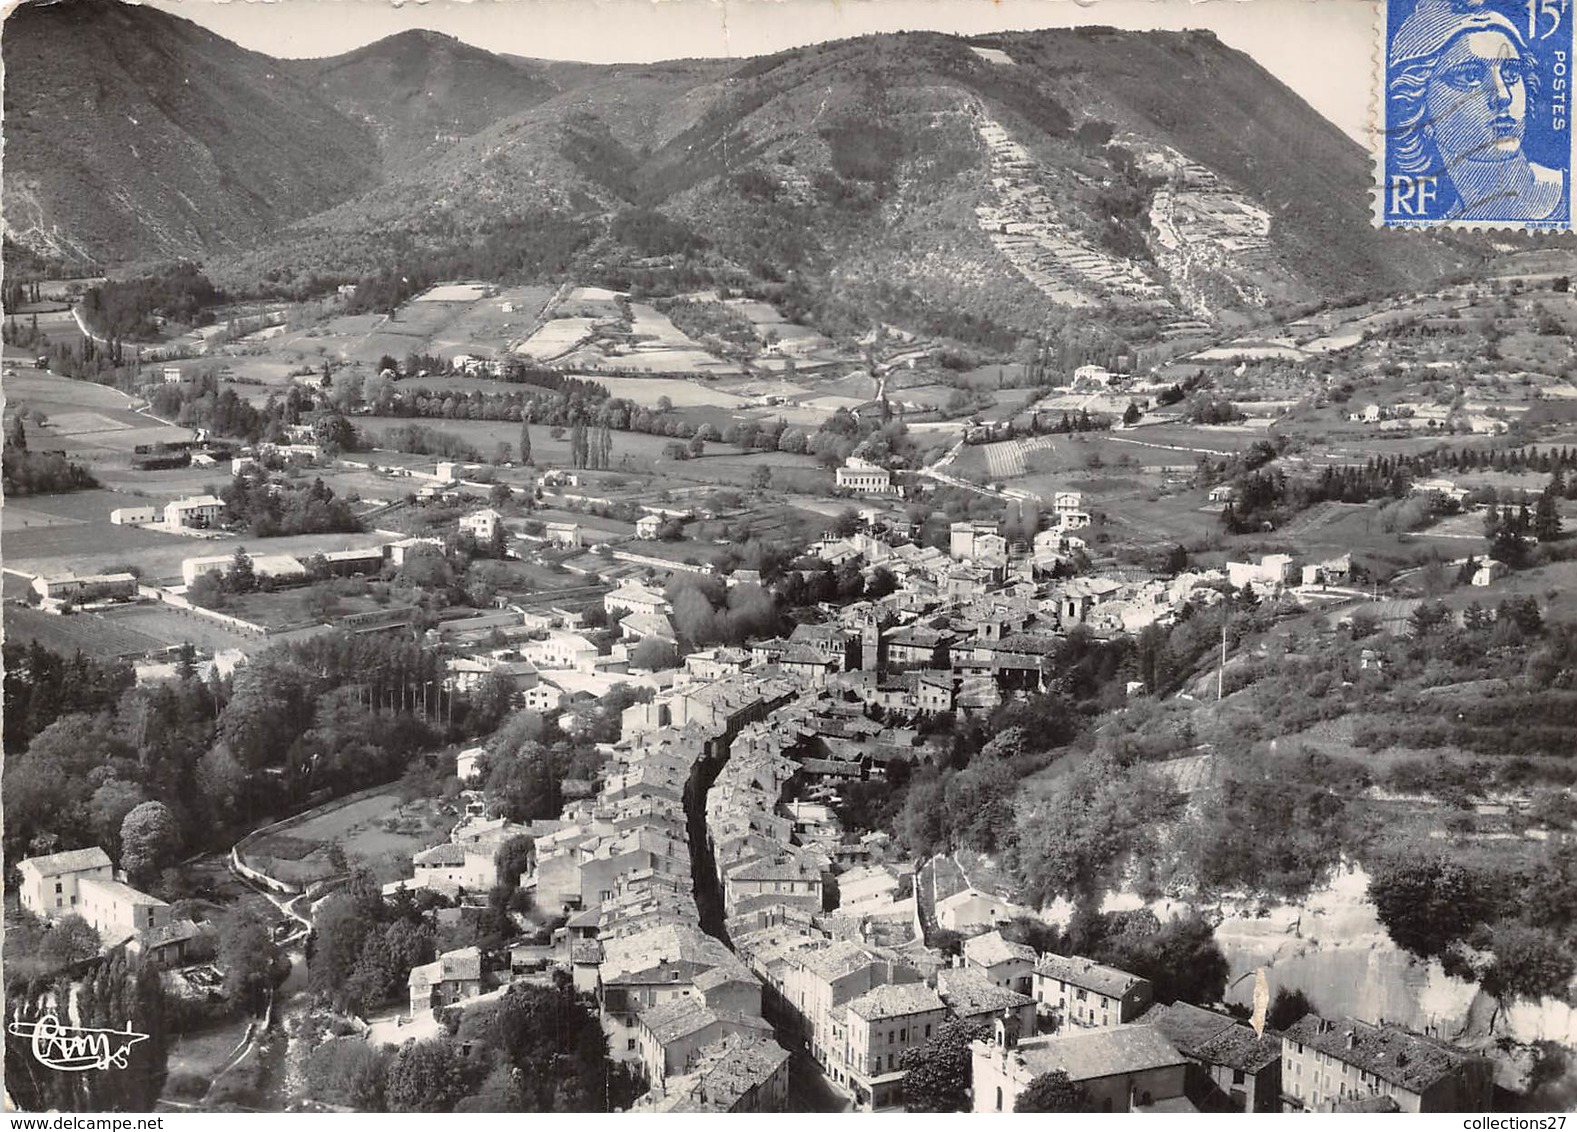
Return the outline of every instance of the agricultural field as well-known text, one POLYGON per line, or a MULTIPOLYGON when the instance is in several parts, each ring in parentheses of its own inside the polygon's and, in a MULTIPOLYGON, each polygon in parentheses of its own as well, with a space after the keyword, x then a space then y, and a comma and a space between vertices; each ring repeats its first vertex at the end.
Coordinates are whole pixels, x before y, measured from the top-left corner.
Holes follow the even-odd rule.
POLYGON ((666 478, 746 488, 754 486, 754 478, 759 468, 769 468, 772 476, 771 489, 780 491, 825 492, 833 487, 832 473, 823 468, 812 456, 781 452, 739 453, 724 449, 717 455, 708 454, 696 459, 665 465, 664 472, 666 478))
POLYGON ((101 616, 118 626, 147 636, 166 646, 174 646, 189 642, 200 651, 211 653, 227 650, 253 651, 260 646, 260 638, 232 630, 199 614, 171 605, 160 603, 137 603, 114 609, 101 616))
POLYGON ((329 550, 359 549, 382 544, 387 539, 374 533, 302 535, 267 539, 228 538, 196 539, 137 528, 112 526, 107 522, 25 531, 5 536, 6 567, 26 573, 96 573, 131 561, 143 569, 145 580, 179 583, 183 559, 231 553, 240 545, 255 553, 293 554, 302 557, 329 550))
POLYGON ((65 656, 72 656, 79 650, 89 657, 102 660, 139 656, 165 647, 165 642, 140 632, 109 617, 93 613, 76 613, 64 616, 45 613, 21 605, 6 605, 3 613, 4 635, 8 642, 27 643, 36 641, 48 649, 65 656))
POLYGON ((593 328, 604 320, 589 318, 554 318, 544 324, 516 347, 514 352, 539 361, 548 362, 562 357, 593 336, 593 328))
MULTIPOLYGON (((358 430, 381 445, 383 434, 390 428, 416 424, 456 437, 471 445, 485 457, 490 456, 500 442, 518 446, 521 426, 518 422, 500 421, 470 421, 366 416, 355 418, 358 430)), ((613 465, 620 470, 641 470, 659 457, 671 438, 630 432, 618 432, 613 435, 613 465), (638 467, 626 469, 621 466, 625 456, 638 467)), ((539 424, 530 426, 533 459, 538 468, 570 465, 569 431, 555 440, 549 428, 539 424)), ((440 457, 427 457, 425 462, 433 465, 440 457)), ((379 453, 378 463, 386 462, 382 457, 393 454, 379 453)))
POLYGON ((135 527, 110 525, 106 511, 102 519, 59 524, 57 515, 48 527, 32 526, 26 506, 21 507, 21 530, 9 526, 17 517, 7 515, 4 530, 4 554, 7 568, 29 574, 98 573, 108 567, 131 561, 143 566, 149 578, 163 576, 150 562, 150 555, 158 562, 173 561, 178 576, 180 558, 204 553, 205 542, 135 527))
POLYGON ((250 844, 245 854, 248 864, 280 879, 302 885, 334 875, 335 870, 328 860, 330 846, 338 842, 351 864, 370 867, 382 884, 411 876, 410 855, 445 840, 459 817, 453 805, 436 798, 405 802, 397 785, 385 791, 328 809, 303 823, 267 834, 250 844))
POLYGON ((612 397, 625 399, 643 407, 654 408, 662 397, 667 397, 674 408, 707 407, 726 409, 739 409, 751 405, 751 401, 745 397, 712 385, 670 378, 612 377, 600 375, 590 379, 606 389, 612 397))
MULTIPOLYGON (((312 588, 300 587, 271 592, 258 592, 232 597, 222 611, 272 630, 279 630, 324 622, 325 617, 311 611, 309 604, 312 588)), ((330 602, 329 617, 336 617, 377 610, 382 607, 369 598, 335 594, 330 602)))

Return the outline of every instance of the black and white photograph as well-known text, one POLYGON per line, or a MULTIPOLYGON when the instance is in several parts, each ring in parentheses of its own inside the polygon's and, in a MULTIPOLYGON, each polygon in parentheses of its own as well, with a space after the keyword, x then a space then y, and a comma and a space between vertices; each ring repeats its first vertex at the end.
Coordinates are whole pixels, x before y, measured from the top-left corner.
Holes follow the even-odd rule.
POLYGON ((220 1114, 544 1114, 845 1113, 1158 1115, 1435 1114, 1430 1128, 1560 1130, 1577 1103, 1577 250, 1571 231, 1570 0, 10 0, 0 24, 3 391, 3 1085, 7 1114, 138 1114, 47 1128, 155 1131, 220 1114))

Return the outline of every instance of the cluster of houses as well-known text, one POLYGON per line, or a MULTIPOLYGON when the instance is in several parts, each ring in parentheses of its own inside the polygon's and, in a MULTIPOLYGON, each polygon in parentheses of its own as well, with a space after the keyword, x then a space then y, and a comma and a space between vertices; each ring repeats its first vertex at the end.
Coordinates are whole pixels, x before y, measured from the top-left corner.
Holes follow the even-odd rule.
POLYGON ((165 531, 178 534, 206 530, 216 526, 225 509, 224 501, 217 496, 201 495, 173 500, 160 507, 150 505, 115 509, 110 512, 110 522, 115 525, 159 526, 165 531))
MULTIPOLYGON (((784 1111, 788 1104, 788 1054, 763 1016, 762 983, 722 941, 703 928, 686 800, 699 807, 708 773, 727 757, 731 742, 748 721, 765 717, 795 691, 784 681, 727 677, 696 688, 693 715, 676 724, 636 735, 612 748, 612 762, 595 797, 569 803, 558 821, 536 823, 532 868, 521 880, 540 908, 569 915, 557 942, 578 989, 594 997, 614 1057, 640 1066, 649 1089, 636 1107, 650 1111, 784 1111)), ((768 862, 778 849, 756 834, 759 861, 768 862)), ((819 906, 820 870, 803 878, 819 906)), ((748 868, 731 876, 735 886, 752 886, 748 868)))
POLYGON ((1401 402, 1387 406, 1369 403, 1347 414, 1349 422, 1375 425, 1380 431, 1405 432, 1463 431, 1481 435, 1499 435, 1509 431, 1509 422, 1501 416, 1490 415, 1491 409, 1496 407, 1500 411, 1521 411, 1525 406, 1491 406, 1486 403, 1441 404, 1414 402, 1401 402))
POLYGON ((103 951, 125 948, 128 952, 157 960, 167 966, 175 966, 184 958, 188 945, 200 934, 200 927, 190 919, 172 917, 169 903, 129 886, 103 848, 96 846, 24 859, 15 865, 20 879, 19 900, 22 907, 45 920, 54 920, 67 915, 78 915, 99 933, 103 951))

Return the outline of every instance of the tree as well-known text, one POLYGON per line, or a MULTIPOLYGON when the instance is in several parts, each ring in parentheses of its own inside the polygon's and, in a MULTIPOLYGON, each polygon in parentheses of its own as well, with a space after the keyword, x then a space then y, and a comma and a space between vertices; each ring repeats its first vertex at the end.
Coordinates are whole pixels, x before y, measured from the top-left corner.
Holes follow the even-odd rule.
POLYGON ((251 556, 247 553, 244 547, 238 547, 232 557, 232 567, 228 575, 224 580, 225 588, 231 592, 240 594, 249 593, 257 588, 257 578, 251 556))
POLYGON ((471 1065, 446 1037, 413 1042, 404 1046, 396 1053, 387 1070, 384 1091, 389 1112, 451 1112, 459 1100, 467 1094, 471 1065))
POLYGON ((678 661, 677 648, 673 642, 657 636, 647 636, 640 641, 630 653, 631 667, 655 672, 675 667, 678 661))
POLYGON ((347 1106, 364 1111, 384 1111, 384 1083, 391 1058, 386 1047, 373 1045, 358 1037, 334 1038, 313 1049, 307 1059, 306 1072, 308 1087, 312 1096, 326 1103, 347 1106))
MULTIPOLYGON (((23 1111, 108 1112, 152 1113, 165 1084, 171 1026, 166 1016, 159 964, 118 951, 77 981, 70 1023, 86 1029, 130 1030, 147 1038, 127 1047, 125 1063, 112 1071, 71 1073, 44 1071, 32 1054, 30 1040, 7 1031, 5 1072, 8 1099, 23 1111)), ((44 982, 7 988, 7 1016, 13 1022, 36 1022, 48 1013, 66 1023, 54 1000, 65 988, 44 982)))
POLYGON ((121 854, 120 865, 135 886, 148 885, 165 866, 174 862, 180 847, 181 839, 180 827, 170 809, 161 802, 149 801, 136 806, 127 813, 120 830, 121 854))
POLYGON ((53 967, 64 967, 101 954, 102 942, 97 930, 79 915, 72 913, 57 918, 48 923, 41 942, 40 956, 53 967))
POLYGON ((1141 417, 1141 412, 1135 403, 1130 402, 1124 412, 1122 418, 1124 424, 1130 426, 1136 423, 1141 417))
POLYGON ((1163 1003, 1182 1001, 1202 1006, 1220 1001, 1224 993, 1229 972, 1228 964, 1214 937, 1214 928, 1195 911, 1185 916, 1172 916, 1166 924, 1158 924, 1152 915, 1129 916, 1122 929, 1107 938, 1097 950, 1097 957, 1103 962, 1146 978, 1152 983, 1156 1000, 1163 1003))
POLYGON ((1535 1000, 1546 996, 1560 998, 1565 995, 1577 966, 1577 961, 1563 939, 1542 930, 1513 921, 1496 925, 1490 938, 1494 959, 1480 974, 1482 989, 1502 1005, 1519 998, 1535 1000))
POLYGON ((1013 1111, 1017 1113, 1076 1113, 1092 1111, 1088 1094, 1083 1086, 1072 1082, 1063 1070, 1058 1069, 1042 1074, 1031 1081, 1020 1093, 1014 1102, 1013 1111))
POLYGON ((1538 497, 1533 517, 1533 533, 1540 542, 1547 542, 1557 538, 1561 534, 1562 526, 1559 510, 1559 494, 1553 482, 1538 497))
POLYGON ((519 442, 520 463, 527 465, 532 465, 533 461, 530 432, 528 424, 523 421, 521 427, 519 442))
POLYGON ((751 480, 752 487, 763 492, 771 488, 773 476, 771 466, 761 465, 753 470, 751 480))
POLYGON ((99 843, 114 859, 120 856, 120 831, 127 815, 147 799, 143 789, 137 784, 119 779, 110 779, 99 786, 92 796, 91 804, 93 827, 99 843))
POLYGON ((499 884, 509 889, 517 886, 520 876, 529 870, 534 853, 534 838, 528 835, 518 835, 505 842, 495 853, 495 862, 499 884))
POLYGON ((259 1012, 265 1004, 268 992, 273 985, 277 951, 268 925, 254 905, 237 905, 220 916, 218 927, 218 962, 225 975, 225 991, 234 1002, 253 1013, 259 1012))
POLYGON ((1301 989, 1278 986, 1266 1015, 1265 1023, 1268 1030, 1283 1031, 1306 1015, 1312 1013, 1318 1013, 1317 1007, 1301 989))
POLYGON ((922 1045, 908 1049, 901 1055, 901 1066, 906 1072, 903 1091, 906 1112, 966 1112, 972 1077, 972 1056, 970 1042, 985 1035, 985 1027, 962 1021, 951 1021, 941 1024, 933 1038, 922 1045))
POLYGON ((1399 859, 1378 865, 1371 874, 1368 894, 1394 943, 1423 958, 1443 955, 1452 943, 1465 937, 1489 914, 1488 899, 1477 877, 1460 865, 1441 859, 1423 860, 1399 859))

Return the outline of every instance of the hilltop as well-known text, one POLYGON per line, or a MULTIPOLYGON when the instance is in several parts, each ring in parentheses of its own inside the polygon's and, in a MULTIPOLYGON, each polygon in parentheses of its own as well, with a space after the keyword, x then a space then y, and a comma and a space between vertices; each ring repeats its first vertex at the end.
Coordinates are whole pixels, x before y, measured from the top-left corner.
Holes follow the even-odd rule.
POLYGON ((294 80, 276 60, 241 48, 191 22, 148 8, 109 3, 27 4, 14 10, 4 24, 4 211, 9 236, 34 251, 70 262, 113 265, 172 256, 212 256, 248 247, 277 228, 364 191, 378 179, 379 155, 372 135, 294 80))
POLYGON ((1474 261, 1471 244, 1373 231, 1368 216, 1369 159, 1363 150, 1253 61, 1204 32, 1040 31, 977 38, 915 32, 830 43, 745 61, 700 60, 625 67, 548 63, 493 54, 432 32, 408 32, 328 60, 271 61, 165 15, 115 4, 26 10, 7 27, 6 56, 18 97, 8 100, 6 210, 21 243, 37 250, 72 250, 114 266, 156 253, 203 257, 228 289, 272 285, 299 293, 321 281, 427 269, 523 279, 562 276, 658 294, 717 284, 757 293, 831 334, 859 334, 879 319, 997 349, 1093 310, 1142 337, 1179 337, 1254 320, 1260 310, 1417 285, 1474 261), (127 145, 125 118, 138 118, 136 146, 170 154, 153 177, 119 175, 109 155, 127 145), (59 66, 59 51, 98 52, 118 63, 101 79, 102 67, 59 66), (103 111, 68 122, 58 109, 87 99, 103 111), (31 61, 59 39, 45 77, 31 61))

